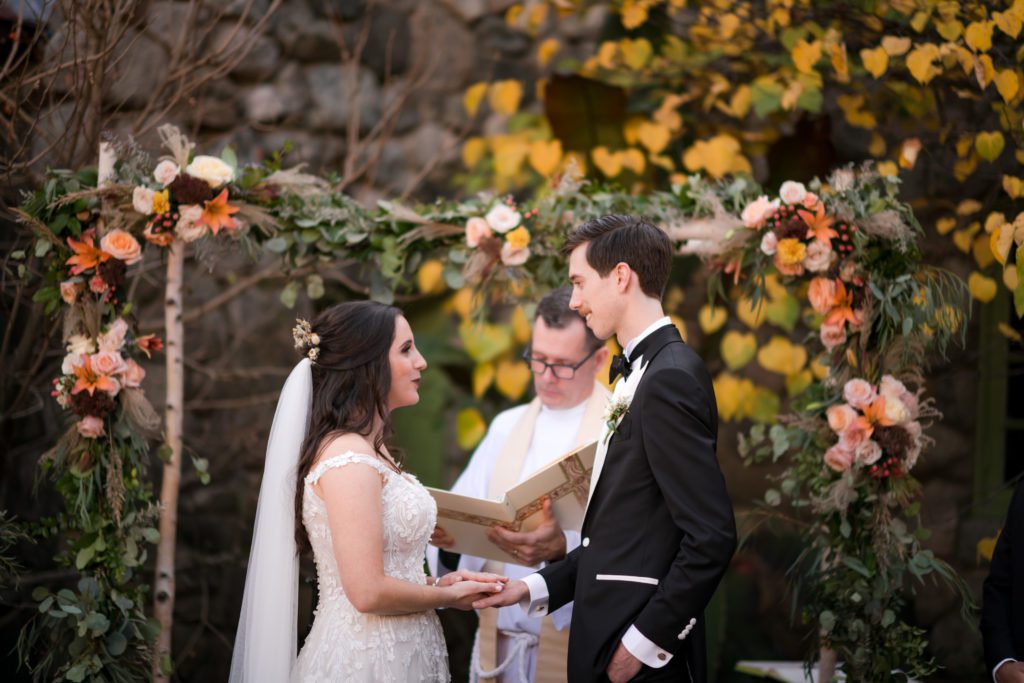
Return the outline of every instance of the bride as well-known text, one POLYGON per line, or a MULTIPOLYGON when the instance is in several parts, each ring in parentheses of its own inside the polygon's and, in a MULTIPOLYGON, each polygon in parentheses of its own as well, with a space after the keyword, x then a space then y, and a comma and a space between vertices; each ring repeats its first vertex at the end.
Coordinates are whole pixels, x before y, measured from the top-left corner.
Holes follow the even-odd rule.
POLYGON ((305 357, 289 375, 280 398, 270 436, 230 677, 230 682, 449 681, 446 650, 435 607, 469 608, 474 600, 502 589, 506 578, 491 574, 460 572, 436 580, 424 574, 424 550, 435 524, 437 506, 421 484, 403 469, 387 447, 392 433, 391 410, 417 403, 420 376, 427 363, 416 348, 410 326, 397 308, 373 302, 350 302, 328 308, 311 323, 300 320, 293 333, 305 357), (318 576, 319 600, 312 627, 296 660, 298 551, 312 549, 318 576))

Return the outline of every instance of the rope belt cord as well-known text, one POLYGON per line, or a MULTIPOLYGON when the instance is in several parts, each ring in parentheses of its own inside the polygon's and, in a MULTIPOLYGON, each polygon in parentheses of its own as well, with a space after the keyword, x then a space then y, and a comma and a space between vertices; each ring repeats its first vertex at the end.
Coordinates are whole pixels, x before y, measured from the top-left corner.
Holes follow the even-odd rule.
POLYGON ((539 637, 531 633, 500 630, 499 634, 512 640, 505 660, 492 670, 486 672, 480 667, 479 644, 479 630, 475 639, 472 653, 470 677, 471 683, 478 683, 482 680, 493 680, 507 672, 519 674, 517 683, 530 683, 529 671, 527 671, 528 659, 526 655, 529 648, 539 645, 539 637), (515 671, 509 671, 514 663, 519 663, 515 671))

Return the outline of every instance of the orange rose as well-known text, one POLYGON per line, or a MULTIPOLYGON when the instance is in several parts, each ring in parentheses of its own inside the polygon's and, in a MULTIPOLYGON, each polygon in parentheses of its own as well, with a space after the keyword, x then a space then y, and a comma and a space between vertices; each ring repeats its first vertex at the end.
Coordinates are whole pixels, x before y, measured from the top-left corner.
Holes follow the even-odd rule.
POLYGON ((831 278, 815 277, 810 283, 808 291, 808 297, 812 307, 818 314, 827 314, 835 304, 836 290, 835 282, 831 278))
POLYGON ((100 246, 103 251, 113 257, 122 260, 128 265, 133 264, 141 260, 141 247, 138 241, 129 233, 120 229, 115 229, 108 233, 101 239, 100 246))

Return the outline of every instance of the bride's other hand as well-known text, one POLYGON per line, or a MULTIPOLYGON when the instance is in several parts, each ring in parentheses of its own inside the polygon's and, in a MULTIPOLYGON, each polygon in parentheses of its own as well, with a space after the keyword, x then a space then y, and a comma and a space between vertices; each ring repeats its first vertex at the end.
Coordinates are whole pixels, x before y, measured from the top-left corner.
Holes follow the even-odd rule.
POLYGON ((445 591, 448 598, 445 606, 464 610, 471 610, 474 602, 501 592, 506 584, 499 582, 483 582, 467 580, 468 581, 457 581, 447 586, 439 587, 440 591, 445 591))
POLYGON ((454 545, 454 538, 447 534, 447 533, 441 526, 436 526, 430 538, 430 544, 442 549, 448 549, 454 545))
POLYGON ((438 579, 435 585, 439 587, 445 587, 461 581, 474 581, 484 583, 508 583, 508 577, 496 574, 484 572, 476 572, 464 570, 460 570, 446 574, 438 579))

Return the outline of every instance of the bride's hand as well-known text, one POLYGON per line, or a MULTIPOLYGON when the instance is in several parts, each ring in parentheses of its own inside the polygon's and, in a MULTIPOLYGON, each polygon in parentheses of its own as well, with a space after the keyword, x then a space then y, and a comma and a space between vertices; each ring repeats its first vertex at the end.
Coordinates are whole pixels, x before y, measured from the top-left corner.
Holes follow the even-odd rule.
POLYGON ((465 610, 472 609, 473 602, 501 592, 505 584, 501 582, 482 582, 470 580, 458 581, 446 586, 440 586, 439 590, 444 591, 446 597, 445 606, 465 610))
POLYGON ((485 583, 508 583, 508 578, 504 576, 485 572, 475 572, 464 570, 460 570, 443 575, 434 584, 439 587, 445 587, 461 581, 473 581, 485 583))

